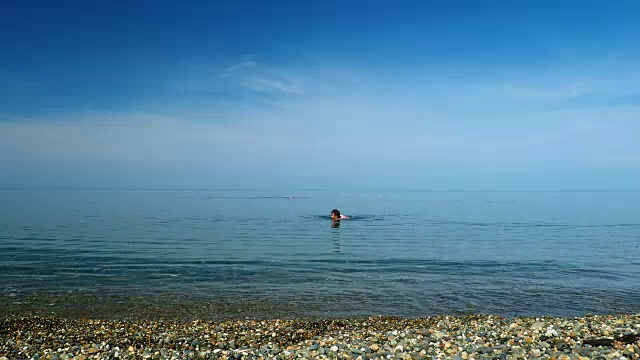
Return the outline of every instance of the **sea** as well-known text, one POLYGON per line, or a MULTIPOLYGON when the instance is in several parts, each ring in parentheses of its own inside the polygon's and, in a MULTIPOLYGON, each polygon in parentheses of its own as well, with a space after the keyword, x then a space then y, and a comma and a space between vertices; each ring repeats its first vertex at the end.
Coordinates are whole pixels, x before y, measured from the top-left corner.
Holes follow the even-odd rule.
POLYGON ((132 319, 339 318, 387 315, 411 318, 434 315, 494 314, 504 316, 576 316, 640 312, 640 192, 482 191, 320 190, 218 190, 180 191, 25 189, 0 191, 0 317, 27 315, 132 319), (351 218, 334 224, 328 215, 335 207, 351 218))

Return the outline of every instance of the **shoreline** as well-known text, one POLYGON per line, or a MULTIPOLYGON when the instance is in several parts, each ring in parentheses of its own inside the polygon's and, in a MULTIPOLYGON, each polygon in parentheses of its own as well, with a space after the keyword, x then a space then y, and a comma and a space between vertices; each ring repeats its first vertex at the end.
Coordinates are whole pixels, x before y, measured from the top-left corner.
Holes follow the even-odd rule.
POLYGON ((504 317, 495 315, 431 316, 411 319, 388 316, 316 320, 317 319, 196 321, 185 322, 156 320, 136 321, 86 319, 72 319, 56 317, 6 317, 0 320, 0 360, 38 357, 45 359, 104 359, 108 358, 133 359, 146 358, 161 359, 182 358, 205 359, 232 358, 236 359, 343 358, 465 359, 599 359, 640 359, 640 314, 617 314, 574 317, 504 317), (584 343, 596 339, 608 339, 603 347, 584 343))
MULTIPOLYGON (((506 317, 575 317, 595 315, 626 314, 640 313, 640 304, 631 305, 631 299, 625 303, 607 302, 608 306, 594 307, 581 307, 575 303, 572 307, 553 306, 548 302, 548 298, 541 298, 536 308, 526 306, 534 300, 530 299, 526 303, 499 305, 484 304, 471 307, 459 307, 444 303, 423 308, 416 306, 394 305, 381 299, 373 299, 360 296, 356 297, 334 296, 309 301, 301 296, 285 298, 271 297, 255 295, 243 296, 152 295, 94 294, 82 294, 54 293, 41 291, 23 294, 0 294, 0 319, 10 317, 54 317, 70 319, 90 318, 94 319, 140 321, 144 320, 157 321, 187 322, 196 320, 207 321, 229 321, 251 319, 263 320, 274 319, 298 319, 319 320, 347 318, 352 319, 363 318, 382 315, 409 318, 444 315, 461 316, 482 314, 506 317)), ((606 302, 610 298, 602 298, 599 302, 606 302)))

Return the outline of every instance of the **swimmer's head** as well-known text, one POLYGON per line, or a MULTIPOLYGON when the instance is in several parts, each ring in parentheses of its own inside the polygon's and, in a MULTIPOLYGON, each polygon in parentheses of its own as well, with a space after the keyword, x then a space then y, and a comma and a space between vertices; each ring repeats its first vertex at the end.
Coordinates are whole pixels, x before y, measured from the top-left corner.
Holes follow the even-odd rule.
POLYGON ((339 210, 335 209, 334 208, 331 212, 331 218, 334 219, 340 219, 341 215, 339 210))

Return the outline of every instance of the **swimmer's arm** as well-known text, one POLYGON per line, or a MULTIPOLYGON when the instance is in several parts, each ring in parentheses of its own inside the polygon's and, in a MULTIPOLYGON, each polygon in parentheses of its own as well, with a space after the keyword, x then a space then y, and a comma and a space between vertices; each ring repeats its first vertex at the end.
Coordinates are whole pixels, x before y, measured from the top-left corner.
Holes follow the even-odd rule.
POLYGON ((341 215, 340 219, 350 219, 350 217, 349 216, 341 215))

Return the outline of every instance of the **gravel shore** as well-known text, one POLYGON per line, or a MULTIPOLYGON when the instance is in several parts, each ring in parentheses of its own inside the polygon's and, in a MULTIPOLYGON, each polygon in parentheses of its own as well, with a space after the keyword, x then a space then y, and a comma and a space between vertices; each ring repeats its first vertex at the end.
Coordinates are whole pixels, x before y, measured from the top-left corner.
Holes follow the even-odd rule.
POLYGON ((640 342, 635 335, 640 334, 640 314, 630 315, 591 316, 572 318, 526 317, 508 318, 486 315, 460 316, 437 316, 414 319, 405 319, 394 317, 372 317, 364 319, 324 320, 252 320, 213 322, 196 321, 185 323, 158 321, 124 321, 28 317, 24 318, 10 317, 0 321, 0 359, 214 359, 277 359, 308 358, 343 359, 347 358, 458 359, 636 359, 640 358, 640 342), (601 345, 589 345, 596 338, 601 345))

